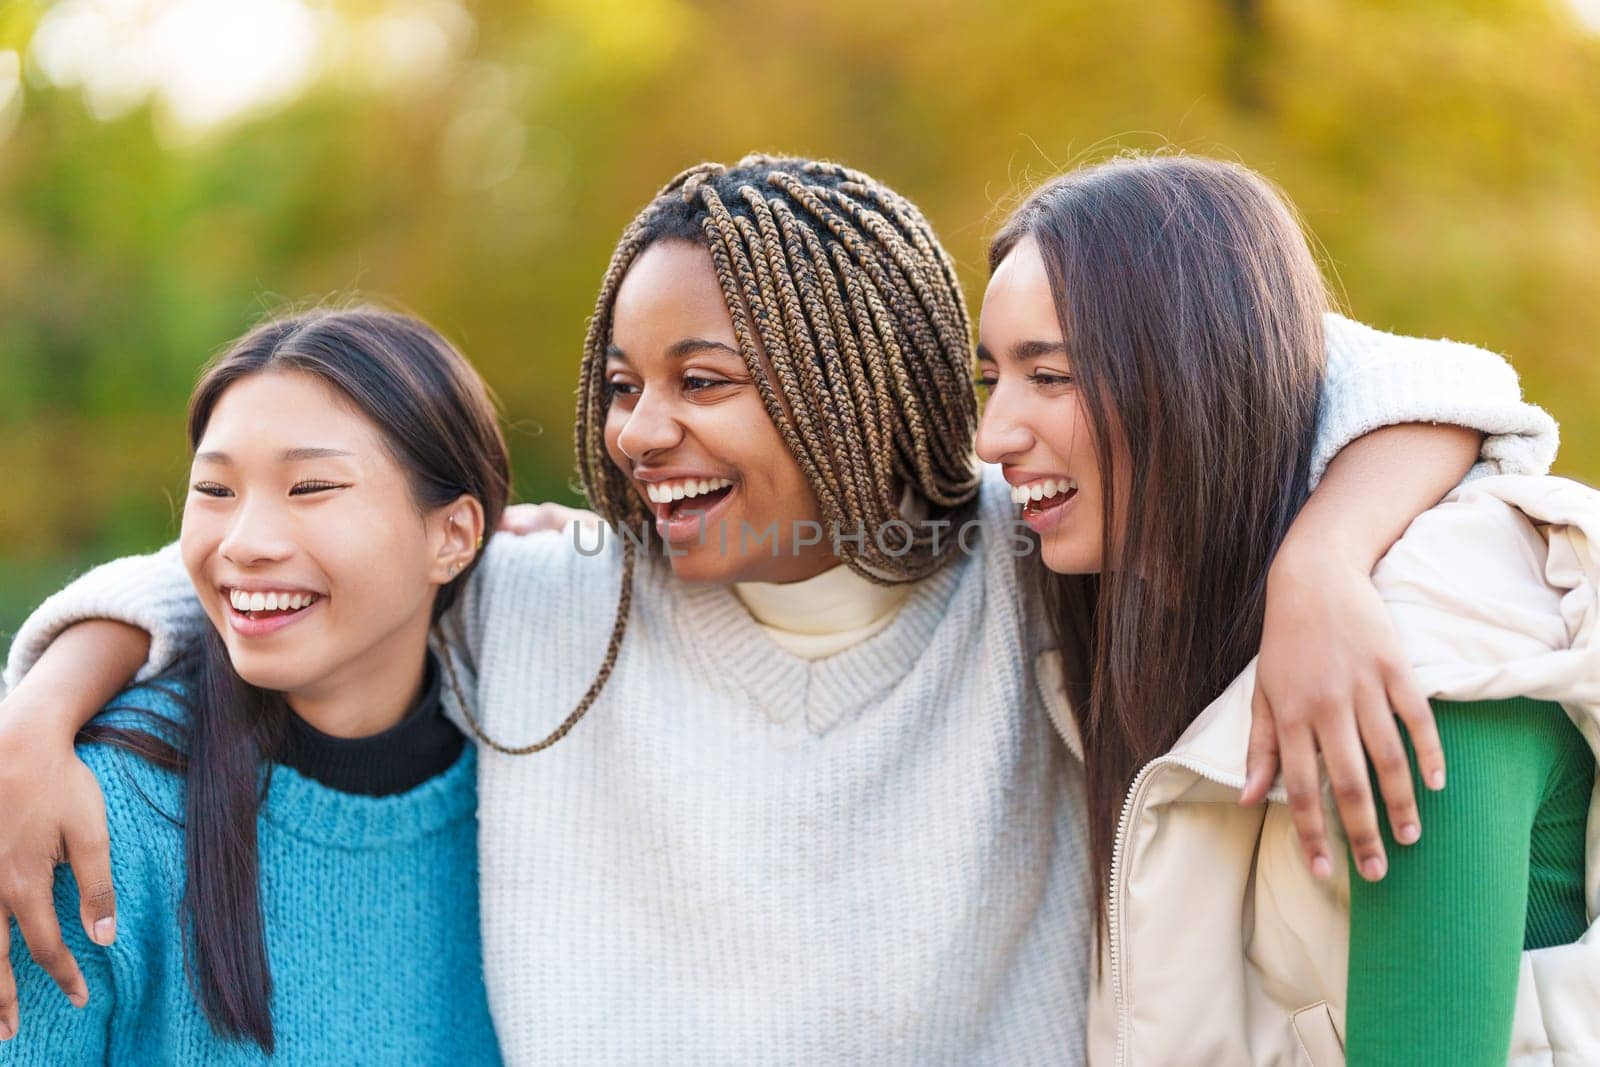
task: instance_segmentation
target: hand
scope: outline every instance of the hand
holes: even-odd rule
[[[0,822],[0,1039],[14,1036],[20,1026],[15,980],[9,961],[10,933],[7,920],[15,917],[34,961],[52,977],[74,1005],[81,1008],[88,1002],[88,990],[76,961],[63,942],[53,899],[54,865],[68,859],[80,890],[80,919],[87,934],[96,944],[109,945],[115,940],[115,895],[112,885],[108,838],[103,796],[92,771],[76,757],[70,737],[40,724],[40,717],[15,706],[11,698],[0,703],[0,810],[7,814]]]
[[[512,505],[504,510],[499,527],[500,531],[520,535],[563,530],[574,521],[582,522],[589,531],[598,526],[600,519],[594,512],[547,502]]]
[[[1291,813],[1309,867],[1321,879],[1333,874],[1325,833],[1317,757],[1319,749],[1358,870],[1369,882],[1383,878],[1388,866],[1369,785],[1368,757],[1375,768],[1395,840],[1406,846],[1420,839],[1421,828],[1408,760],[1394,719],[1405,722],[1424,782],[1433,790],[1444,788],[1445,764],[1431,709],[1418,685],[1383,603],[1364,570],[1329,555],[1293,552],[1286,546],[1269,574],[1264,631],[1256,678],[1246,785],[1239,802],[1250,805],[1264,800],[1277,772],[1280,753]]]

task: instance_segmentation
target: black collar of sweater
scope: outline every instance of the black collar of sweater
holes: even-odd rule
[[[443,715],[440,699],[440,670],[430,650],[427,661],[422,695],[400,722],[382,733],[362,738],[339,738],[324,733],[291,712],[277,762],[336,791],[359,795],[386,796],[409,791],[450,768],[461,754],[465,741],[463,733]]]

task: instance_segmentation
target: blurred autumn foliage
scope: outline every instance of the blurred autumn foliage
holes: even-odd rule
[[[199,364],[259,316],[283,303],[360,291],[416,310],[461,343],[497,390],[510,422],[521,496],[571,500],[571,409],[584,323],[615,236],[656,187],[691,162],[766,150],[834,157],[875,173],[920,203],[947,240],[977,308],[986,238],[1018,195],[1044,176],[1123,147],[1174,147],[1241,160],[1275,178],[1298,204],[1352,313],[1384,328],[1464,339],[1510,354],[1529,394],[1563,423],[1560,473],[1600,479],[1600,270],[1600,5],[1593,0],[1446,2],[1191,0],[1114,4],[1075,0],[742,1],[631,0],[0,0],[0,633],[76,568],[112,554],[152,548],[175,534],[185,470],[183,405]]]

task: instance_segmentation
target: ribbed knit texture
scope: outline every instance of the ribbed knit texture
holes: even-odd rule
[[[491,1064],[500,1062],[483,983],[479,936],[474,809],[476,752],[469,747],[447,771],[408,792],[378,799],[335,792],[283,766],[275,767],[259,824],[262,910],[274,989],[272,1007],[278,1054],[269,1062],[258,1045],[221,1039],[212,1031],[185,973],[178,909],[184,882],[183,835],[172,819],[184,818],[182,779],[120,749],[88,744],[79,751],[99,779],[106,799],[118,909],[118,940],[108,949],[92,944],[81,930],[76,886],[66,867],[57,874],[56,902],[63,935],[85,973],[91,998],[85,1009],[75,1010],[28,954],[13,924],[11,961],[18,977],[22,1026],[17,1038],[0,1046],[0,1063],[133,1065],[286,1063],[312,1065]],[[114,706],[148,707],[170,717],[183,714],[165,694],[144,688],[119,697]]]
[[[342,793],[372,796],[386,796],[406,792],[443,773],[458,760],[466,741],[460,729],[442,714],[440,699],[443,672],[430,652],[421,697],[399,722],[377,734],[356,739],[326,735],[297,714],[288,717],[282,745],[275,757],[276,761],[323,785]]]
[[[533,758],[480,750],[485,954],[492,1007],[508,1060],[515,1062],[993,1064],[1081,1062],[1088,936],[1080,787],[1027,674],[1015,565],[997,528],[1013,511],[1003,480],[985,479],[981,551],[920,582],[886,630],[840,653],[810,662],[774,645],[727,587],[684,585],[659,561],[641,565],[630,629],[605,694],[565,740]],[[489,735],[513,745],[548,732],[588,686],[605,646],[620,573],[614,537],[603,556],[581,557],[566,533],[493,540],[457,617],[468,630],[456,647],[458,670],[475,667],[478,706]]]
[[[1522,951],[1575,942],[1587,929],[1584,886],[1586,825],[1595,773],[1595,757],[1580,732],[1559,705],[1527,699],[1468,703],[1433,702],[1441,740],[1449,763],[1448,787],[1440,794],[1423,788],[1412,755],[1413,777],[1424,834],[1416,846],[1397,846],[1382,820],[1390,873],[1379,883],[1367,883],[1351,868],[1351,930],[1346,1049],[1349,1065],[1502,1065],[1507,1063]]]

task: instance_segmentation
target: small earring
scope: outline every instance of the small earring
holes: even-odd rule
[[[481,534],[477,537],[476,544],[476,549],[481,550],[484,544],[484,539]]]
[[[452,574],[459,574],[462,568],[462,564],[460,561],[456,561],[452,566]]]

